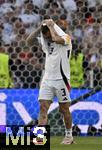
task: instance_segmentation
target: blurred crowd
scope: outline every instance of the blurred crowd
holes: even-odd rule
[[[102,88],[102,0],[0,0],[0,52],[4,52],[9,54],[11,60],[10,66],[13,76],[16,88],[32,88],[39,87],[39,83],[41,76],[44,64],[44,55],[39,44],[37,38],[34,42],[34,46],[30,47],[27,46],[26,41],[27,36],[40,24],[43,19],[47,19],[52,18],[56,22],[57,22],[59,26],[71,36],[73,45],[73,55],[77,60],[77,55],[81,52],[83,56],[84,84],[79,87],[87,87],[92,88],[97,86]]]

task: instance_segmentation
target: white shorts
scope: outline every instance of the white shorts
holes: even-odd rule
[[[39,98],[37,99],[42,100],[49,100],[53,101],[54,96],[57,96],[59,103],[69,102],[71,101],[69,91],[70,86],[71,85],[66,85],[62,79],[56,80],[44,80],[46,79],[42,80],[39,92]],[[67,83],[69,84],[69,82]]]

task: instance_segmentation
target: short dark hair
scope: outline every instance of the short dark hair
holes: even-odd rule
[[[49,27],[48,29],[47,25],[42,26],[44,25],[42,25],[41,30],[43,34],[45,34],[49,31]]]

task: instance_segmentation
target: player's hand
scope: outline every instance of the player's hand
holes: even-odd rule
[[[54,21],[51,19],[47,19],[42,22],[43,24],[44,25],[48,25],[46,26],[50,27],[54,25]]]

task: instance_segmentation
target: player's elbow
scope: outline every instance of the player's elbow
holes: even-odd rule
[[[64,39],[63,39],[58,36],[59,37],[54,38],[53,41],[54,41],[58,44],[65,44],[65,43]]]
[[[63,41],[59,40],[55,42],[58,44],[60,44],[64,45],[66,43]]]

